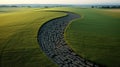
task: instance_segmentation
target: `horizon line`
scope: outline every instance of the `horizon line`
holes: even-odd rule
[[[102,2],[101,4],[53,4],[53,3],[49,3],[48,5],[120,5],[120,4],[113,3],[113,4],[110,3],[110,4],[103,4]],[[40,5],[40,3],[25,3],[24,5],[33,5],[34,4],[34,5],[36,4],[36,5]],[[0,4],[0,5],[22,5],[22,3],[18,3],[18,4],[16,4],[14,3],[14,4],[11,4],[9,3],[9,4]],[[43,5],[45,5],[44,3]],[[41,5],[42,5],[42,4]],[[47,5],[47,4],[46,5]]]

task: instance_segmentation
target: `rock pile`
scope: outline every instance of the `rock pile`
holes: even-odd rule
[[[49,21],[43,25],[40,29],[38,33],[38,41],[42,50],[46,53],[46,55],[59,65],[61,67],[99,67],[99,66],[91,62],[86,60],[75,53],[72,49],[67,46],[67,44],[64,39],[64,31],[66,27],[70,21],[76,18],[79,18],[80,16],[76,14],[70,12],[66,12],[67,14],[68,15],[60,18],[57,18]]]

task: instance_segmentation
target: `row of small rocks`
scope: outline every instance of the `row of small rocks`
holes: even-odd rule
[[[64,31],[66,27],[70,21],[76,18],[79,18],[80,16],[76,14],[69,12],[64,12],[68,14],[67,15],[63,17],[54,19],[49,21],[43,25],[40,29],[38,33],[38,41],[42,50],[46,53],[46,55],[50,58],[61,67],[99,67],[99,65],[97,65],[91,62],[86,60],[78,55],[70,48],[68,46],[64,39]]]

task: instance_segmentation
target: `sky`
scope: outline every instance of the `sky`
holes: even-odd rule
[[[120,6],[120,0],[0,0],[0,4],[119,4]]]

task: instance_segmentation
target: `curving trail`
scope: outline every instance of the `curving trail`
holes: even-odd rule
[[[46,55],[59,65],[61,67],[100,67],[100,66],[93,63],[87,60],[86,60],[78,55],[69,47],[68,46],[64,39],[64,31],[69,22],[72,20],[80,17],[79,15],[69,12],[64,12],[67,13],[67,16],[61,17],[51,20],[44,24],[42,26],[39,30],[38,33],[38,41],[42,50],[46,53]]]

